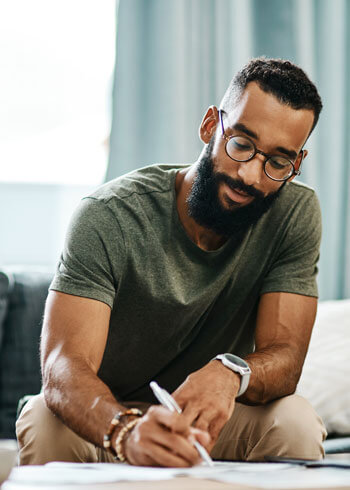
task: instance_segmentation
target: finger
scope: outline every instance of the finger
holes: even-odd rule
[[[196,428],[191,428],[191,433],[194,438],[203,446],[207,448],[210,445],[211,441],[211,437],[209,433],[210,432],[203,431]]]
[[[189,461],[182,457],[178,454],[173,452],[167,448],[159,444],[153,443],[155,444],[149,444],[145,451],[150,460],[152,461],[151,466],[158,466],[181,467],[188,467],[193,465]]]
[[[152,406],[148,411],[144,418],[145,420],[158,425],[161,425],[172,431],[182,433],[188,433],[189,429],[189,425],[185,419],[181,417],[177,412],[172,412],[168,409],[161,406]]]
[[[212,438],[212,440],[216,441],[220,434],[220,433],[227,421],[218,417],[218,418],[213,419],[209,426],[209,432]]]
[[[195,423],[195,427],[204,431],[209,432],[212,440],[216,441],[221,431],[228,419],[227,414],[223,411],[219,411],[216,409],[214,410],[207,410],[204,412],[202,412]]]
[[[176,454],[183,459],[185,459],[190,466],[199,462],[200,458],[196,449],[193,445],[193,440],[189,440],[191,436],[185,437],[177,433],[171,432],[167,430],[160,430],[152,432],[149,436],[151,441],[163,447],[169,451]]]
[[[232,416],[234,409],[234,405],[233,405],[231,410],[227,412],[226,410],[219,412],[216,416],[211,419],[209,426],[209,433],[210,433],[213,440],[216,441],[225,425],[230,419]]]
[[[188,419],[181,414],[179,414],[176,412],[172,412],[167,409],[159,406],[151,407],[146,415],[150,421],[153,421],[165,427],[169,430],[174,432],[181,433],[188,436],[191,425]]]
[[[170,431],[162,425],[158,424],[156,420],[140,422],[135,428],[127,442],[127,456],[129,461],[133,464],[159,466],[165,465],[174,466],[189,466],[195,464],[198,458],[195,450],[186,438],[176,433]],[[169,453],[167,458],[165,453]],[[158,448],[162,448],[161,452]]]
[[[193,403],[187,403],[183,409],[182,414],[183,417],[187,422],[190,426],[195,422],[198,417],[200,413],[200,411],[198,407]]]
[[[133,454],[131,456],[127,457],[127,462],[130,464],[140,466],[154,466],[156,465],[153,459],[143,452],[143,453],[138,452],[135,454],[137,455]]]
[[[209,427],[213,418],[216,416],[215,412],[206,410],[204,413],[204,411],[200,413],[199,414],[193,426],[200,430],[205,432],[209,432]]]

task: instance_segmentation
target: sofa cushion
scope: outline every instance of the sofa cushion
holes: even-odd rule
[[[8,280],[7,305],[6,315],[3,321],[3,335],[0,353],[0,438],[15,438],[15,422],[17,405],[20,398],[25,395],[39,392],[41,384],[39,353],[39,343],[44,305],[48,293],[48,289],[53,273],[43,270],[37,270],[13,268],[3,269],[0,276],[3,282],[5,276]]]
[[[322,418],[329,433],[334,434],[350,435],[350,391],[349,387],[350,371],[349,355],[350,351],[350,299],[320,302],[308,353],[305,362],[301,378],[298,387],[297,392],[309,400],[315,409]]]

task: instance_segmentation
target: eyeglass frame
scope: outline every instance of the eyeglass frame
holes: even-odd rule
[[[264,172],[267,177],[274,181],[279,182],[285,182],[293,176],[299,176],[301,173],[301,166],[304,156],[304,150],[300,150],[300,151],[295,161],[296,161],[301,153],[301,158],[298,170],[296,170],[294,162],[283,156],[292,166],[292,173],[287,177],[283,179],[276,179],[267,174],[266,168],[266,164],[268,160],[272,158],[281,155],[270,155],[258,149],[253,141],[249,137],[243,136],[250,141],[253,147],[254,152],[250,158],[246,160],[236,160],[228,153],[227,149],[227,145],[229,141],[238,135],[227,136],[225,133],[222,114],[224,111],[221,109],[219,109],[219,118],[222,131],[222,137],[226,142],[225,147],[225,151],[228,157],[233,161],[241,163],[245,163],[252,160],[257,154],[261,154],[266,158],[263,165]]]

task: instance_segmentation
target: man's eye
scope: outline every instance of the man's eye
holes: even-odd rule
[[[270,165],[277,170],[280,170],[285,168],[285,167],[290,165],[290,162],[286,160],[277,158],[270,158],[269,161]]]
[[[235,139],[233,139],[232,142],[234,149],[238,150],[239,151],[250,151],[251,149],[251,145],[247,144],[248,143],[238,141]]]

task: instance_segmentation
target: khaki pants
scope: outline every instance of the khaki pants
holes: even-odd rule
[[[265,457],[274,456],[309,459],[321,459],[324,455],[322,443],[326,436],[326,431],[320,418],[306,400],[297,395],[291,395],[262,406],[249,406],[237,403],[232,417],[225,425],[211,454],[214,459],[225,460],[264,461]],[[46,406],[43,395],[41,394],[34,397],[26,404],[16,424],[17,436],[20,449],[20,464],[42,464],[52,461],[93,462],[114,462],[113,456],[103,449],[97,447],[81,438],[60,421]],[[136,406],[135,402],[127,405]]]

